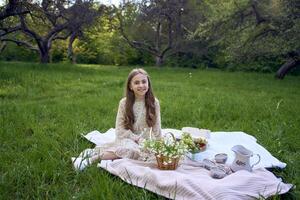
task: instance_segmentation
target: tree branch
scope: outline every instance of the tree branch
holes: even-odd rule
[[[258,5],[256,4],[258,4],[256,0],[251,0],[251,6],[253,10],[256,20],[256,24],[258,25],[262,23],[268,21],[264,18],[263,18],[258,9]]]
[[[0,54],[4,51],[7,46],[7,43],[4,41],[3,41],[0,48]]]
[[[120,16],[118,12],[117,16],[119,20],[120,26],[118,27],[120,32],[123,37],[128,43],[130,46],[136,49],[140,50],[144,50],[148,52],[153,55],[159,56],[159,55],[156,49],[145,43],[140,42],[136,41],[131,41],[125,33],[124,31],[122,18]]]
[[[21,41],[14,39],[7,38],[3,38],[0,40],[4,42],[6,41],[15,43],[19,46],[24,46],[30,49],[35,51],[39,51],[40,50],[36,47],[35,47],[27,42],[23,41]]]
[[[169,20],[168,27],[168,44],[166,48],[162,51],[161,56],[162,56],[168,51],[171,49],[172,49],[173,42],[172,27],[172,22],[173,24],[172,19],[171,17],[168,17],[168,22]]]
[[[13,16],[24,14],[30,13],[29,12],[29,10],[23,10],[23,6],[19,5],[18,6],[19,2],[18,0],[9,0],[8,4],[7,4],[3,10],[3,11],[0,12],[0,21],[5,19],[6,18]]]
[[[63,35],[56,35],[54,38],[53,36],[53,40],[66,40],[72,33],[70,30],[67,34]]]
[[[156,32],[156,39],[155,37],[156,41],[156,47],[157,51],[160,49],[161,45],[160,41],[161,29],[161,23],[159,22],[157,23]]]
[[[300,65],[300,61],[299,57],[295,57],[293,58],[289,58],[278,70],[275,75],[275,77],[279,79],[283,79],[288,72],[297,67]]]
[[[40,41],[43,39],[36,33],[28,28],[28,27],[25,20],[24,15],[19,15],[19,17],[21,24],[21,28],[23,32],[29,36],[34,38],[35,40]]]
[[[18,31],[22,29],[21,25],[18,25],[14,27],[5,28],[1,28],[0,31],[0,37],[2,37],[10,33]]]

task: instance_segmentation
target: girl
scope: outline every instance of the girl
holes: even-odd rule
[[[141,153],[139,147],[139,143],[143,140],[149,138],[149,132],[151,132],[151,136],[155,139],[161,138],[161,129],[160,108],[159,101],[154,96],[149,76],[145,70],[141,69],[134,69],[129,74],[127,79],[124,98],[120,100],[116,121],[116,138],[115,142],[96,147],[95,149],[90,149],[83,152],[80,157],[73,161],[75,169],[82,170],[90,164],[100,159],[103,160],[110,160],[122,158],[141,159]]]

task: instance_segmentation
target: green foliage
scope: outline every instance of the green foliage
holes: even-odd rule
[[[201,1],[189,0],[180,5],[182,9],[175,9],[171,12],[173,4],[166,4],[172,1],[163,1],[158,4],[152,3],[150,7],[141,7],[146,1],[138,1],[138,3],[126,3],[125,9],[117,8],[113,13],[110,6],[106,8],[107,12],[86,28],[82,37],[74,41],[74,50],[78,63],[93,63],[117,65],[152,65],[155,57],[144,51],[139,51],[131,47],[120,34],[116,17],[116,12],[121,12],[123,17],[124,29],[130,39],[152,46],[152,50],[163,49],[168,43],[167,20],[157,12],[160,8],[162,12],[167,12],[176,19],[180,17],[179,21],[175,20],[172,24],[173,41],[177,44],[166,54],[165,65],[175,67],[198,68],[218,68],[231,71],[242,71],[275,72],[284,63],[292,52],[300,48],[300,24],[298,0],[263,0],[259,1],[247,0],[205,0]],[[39,54],[13,44],[9,45],[0,55],[0,60],[13,60],[36,61]],[[29,27],[33,27],[40,33],[45,35],[50,26],[50,23],[41,12],[41,10],[35,10],[34,14],[26,17]],[[67,40],[63,41],[59,40],[52,43],[51,57],[53,62],[67,62]],[[156,43],[156,30],[158,20],[161,24],[161,44]],[[1,22],[4,27],[18,22],[18,17],[13,17]],[[16,32],[12,37],[25,41],[29,38]],[[263,20],[259,21],[253,9],[254,2],[257,6],[257,11]],[[299,75],[299,68],[291,72]],[[174,16],[174,11],[182,14]],[[99,8],[99,3],[94,5]]]
[[[211,66],[209,61],[204,58],[206,57],[201,57],[197,55],[192,52],[187,52],[189,53],[178,53],[175,55],[166,59],[166,65],[170,67],[174,67],[193,68],[206,68],[210,66]]]
[[[9,61],[26,61],[33,62],[38,61],[38,53],[28,49],[24,47],[17,46],[16,44],[7,42],[7,46],[4,51],[0,54],[0,60]]]
[[[103,17],[98,21],[98,24],[96,24],[83,34],[85,34],[83,39],[79,41],[78,45],[78,63],[93,63],[110,64],[119,65],[138,64],[144,64],[147,56],[142,54],[128,45],[121,36],[118,31],[113,28],[115,26],[110,23],[115,23],[107,18]]]
[[[209,43],[209,48],[214,48],[218,50],[209,56],[218,67],[228,67],[232,70],[242,70],[268,72],[276,71],[285,61],[289,52],[297,50],[300,46],[300,31],[300,21],[296,12],[299,12],[299,8],[295,8],[293,2],[289,1],[269,0],[263,1],[253,1],[249,0],[237,1],[232,0],[224,1],[219,1],[205,0],[200,6],[206,18],[199,26],[198,30],[194,34],[192,38],[200,40],[205,40]],[[257,11],[263,20],[258,23],[252,6],[254,2],[257,2]]]
[[[51,50],[51,61],[56,63],[57,62],[67,61],[67,51],[68,41],[62,40],[57,40],[53,42],[53,48]],[[77,50],[76,52],[76,42],[74,42],[75,44],[72,46],[75,46],[73,49],[73,50],[76,54]]]
[[[198,148],[194,142],[192,137],[188,133],[184,133],[179,141],[176,139],[173,133],[169,132],[166,136],[160,139],[155,139],[151,138],[144,141],[143,140],[142,146],[146,151],[150,151],[152,153],[156,155],[166,157],[168,162],[172,163],[171,162],[173,158],[179,158],[188,152],[199,152]]]
[[[131,68],[122,67],[90,65],[51,64],[45,66],[33,63],[15,63],[1,62],[0,67],[0,126],[1,143],[0,148],[0,199],[134,199],[165,199],[152,193],[125,183],[120,179],[98,168],[94,165],[81,173],[74,172],[70,158],[77,155],[86,148],[93,148],[93,145],[82,138],[81,134],[96,130],[103,132],[114,126],[118,103],[122,97],[125,80]],[[275,80],[271,74],[244,73],[240,72],[231,73],[212,70],[198,70],[178,68],[171,68],[159,69],[150,67],[146,69],[151,76],[155,94],[160,99],[162,120],[162,127],[175,128],[180,129],[187,126],[205,128],[215,131],[243,131],[256,137],[258,142],[280,160],[287,163],[287,167],[283,170],[273,170],[276,175],[282,177],[285,181],[296,185],[300,185],[300,138],[299,134],[300,124],[300,94],[299,90],[300,82],[298,77],[288,76],[283,80]],[[282,197],[288,197],[292,199],[300,196],[300,191],[298,187]]]
[[[181,137],[181,141],[182,141],[187,145],[188,149],[189,152],[194,153],[198,153],[200,152],[199,145],[198,147],[189,133],[183,133]]]

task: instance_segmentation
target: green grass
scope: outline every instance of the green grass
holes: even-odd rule
[[[103,132],[114,126],[118,103],[123,94],[124,83],[131,68],[110,66],[54,64],[44,66],[39,64],[27,63],[8,63],[0,62],[0,69],[0,122],[1,126],[0,159],[0,199],[165,199],[150,192],[127,184],[103,170],[99,170],[95,165],[80,173],[73,171],[70,158],[77,155],[85,148],[94,146],[82,138],[79,134],[97,130]],[[283,80],[277,80],[273,78],[273,74],[262,74],[237,72],[233,73],[210,70],[199,70],[175,68],[165,68],[161,69],[150,67],[146,68],[151,76],[155,94],[161,101],[162,128],[179,128],[186,126],[205,128],[215,131],[243,131],[256,137],[259,143],[268,149],[271,153],[282,161],[287,163],[287,167],[283,170],[274,170],[275,174],[283,178],[285,182],[293,183],[298,187],[282,197],[292,199],[300,196],[299,184],[300,178],[300,77],[294,76],[288,76]]]

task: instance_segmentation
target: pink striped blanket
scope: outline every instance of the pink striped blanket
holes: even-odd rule
[[[193,162],[187,159],[183,161],[179,167],[175,171],[169,170],[166,171],[157,169],[156,163],[148,163],[140,161],[127,159],[119,159],[121,160],[109,161],[102,161],[99,164],[100,167],[115,175],[120,177],[124,181],[128,183],[148,190],[171,199],[186,200],[203,199],[207,200],[214,199],[240,199],[250,199],[262,197],[266,198],[276,194],[281,194],[285,193],[291,189],[294,185],[282,183],[282,180],[276,177],[270,172],[263,168],[256,169],[252,172],[242,170],[226,176],[222,179],[214,179],[210,176],[209,171],[204,168],[193,165]]]

